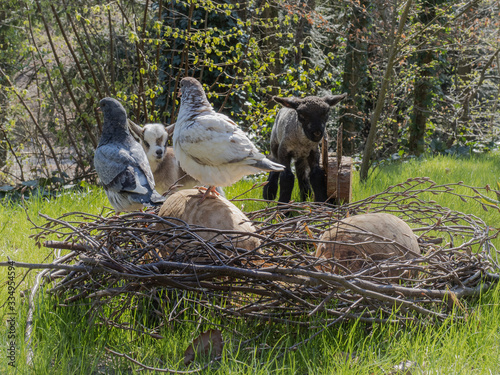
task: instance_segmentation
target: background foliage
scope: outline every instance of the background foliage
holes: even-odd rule
[[[102,125],[97,109],[100,97],[111,96],[121,99],[133,121],[173,123],[178,109],[177,89],[181,77],[193,76],[201,80],[215,109],[231,116],[247,131],[262,150],[267,151],[269,135],[278,106],[272,99],[273,95],[310,95],[347,92],[349,96],[331,117],[330,135],[334,136],[339,123],[344,124],[344,150],[351,155],[361,155],[370,128],[376,129],[372,151],[364,156],[369,165],[378,160],[425,153],[465,153],[490,150],[498,139],[500,83],[500,5],[498,1],[421,0],[417,1],[381,0],[299,0],[247,0],[175,0],[121,0],[105,4],[97,0],[29,1],[6,0],[0,4],[0,156],[3,183],[13,183],[42,178],[57,185],[73,179],[94,179],[92,161]],[[378,101],[381,116],[373,116]],[[409,14],[402,23],[405,8]],[[388,90],[381,90],[385,80]]]

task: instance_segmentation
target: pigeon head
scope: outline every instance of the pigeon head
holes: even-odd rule
[[[207,107],[212,108],[210,104],[207,99],[206,95],[200,82],[194,78],[190,77],[186,77],[181,80],[180,85],[180,89],[181,103],[188,104],[194,106]]]
[[[111,98],[107,97],[100,100],[100,110],[102,111],[104,118],[104,123],[110,125],[114,127],[120,127],[127,128],[127,116],[126,112],[124,108],[118,100]]]

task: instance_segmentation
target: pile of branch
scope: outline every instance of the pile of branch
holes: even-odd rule
[[[39,244],[52,249],[68,249],[70,253],[52,264],[34,265],[15,263],[19,266],[51,270],[45,275],[50,284],[48,291],[59,296],[67,304],[90,299],[93,307],[119,300],[125,310],[136,296],[158,297],[158,290],[189,291],[181,293],[189,301],[226,316],[249,317],[306,325],[316,320],[303,317],[316,315],[326,324],[346,319],[359,319],[370,322],[411,320],[416,318],[445,319],[454,309],[456,317],[468,314],[464,297],[474,296],[489,289],[500,277],[497,252],[491,241],[498,233],[478,217],[442,207],[430,199],[436,195],[453,195],[468,202],[497,210],[497,206],[485,205],[477,188],[456,184],[438,185],[426,178],[413,178],[366,199],[338,207],[312,203],[294,203],[272,207],[262,201],[262,209],[246,213],[258,230],[254,233],[214,230],[192,226],[176,218],[160,217],[155,213],[138,212],[106,217],[73,212],[56,219],[43,215],[46,221],[34,237]],[[321,234],[345,217],[369,212],[382,212],[394,214],[410,225],[418,238],[421,256],[411,260],[390,259],[355,272],[330,273],[321,271],[319,266],[329,262],[335,266],[336,260],[317,259],[314,255]],[[255,236],[262,245],[250,250],[234,247],[235,239],[242,236]],[[402,277],[388,278],[383,269],[400,269]],[[156,311],[171,318],[177,314],[176,307],[168,311]],[[212,239],[200,236],[201,231],[214,233]],[[235,199],[232,203],[239,204],[245,199]],[[389,239],[380,238],[376,240],[391,243]]]

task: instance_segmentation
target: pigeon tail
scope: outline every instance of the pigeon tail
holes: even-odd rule
[[[154,202],[152,201],[146,204],[144,204],[144,207],[149,208],[153,208],[158,207],[163,205],[164,201],[160,201]]]
[[[131,194],[129,195],[130,199],[130,201],[134,202],[139,203],[146,207],[153,207],[162,205],[166,198],[161,195],[155,191],[153,191],[149,197],[147,194],[141,195],[143,194]]]
[[[263,170],[267,172],[276,172],[285,170],[285,166],[282,165],[274,162],[266,158],[259,160],[257,160],[255,164],[252,164],[252,166]]]
[[[153,205],[157,206],[163,204],[163,203],[166,199],[166,197],[161,195],[160,195],[155,189],[151,195],[151,196],[150,200]]]

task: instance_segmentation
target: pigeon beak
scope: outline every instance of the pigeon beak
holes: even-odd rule
[[[179,99],[182,95],[182,91],[179,89],[177,96]]]
[[[96,111],[101,112],[101,110],[99,106],[98,108],[97,106]]]

